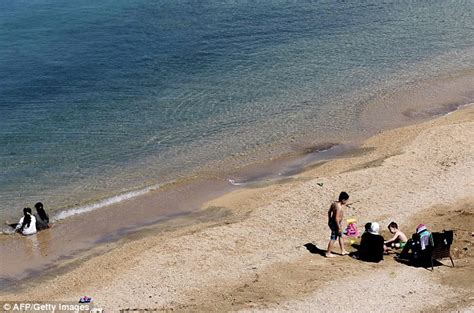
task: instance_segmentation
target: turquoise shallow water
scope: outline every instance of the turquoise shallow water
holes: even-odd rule
[[[288,151],[301,137],[316,142],[346,138],[365,132],[368,126],[359,120],[370,101],[418,81],[474,70],[474,3],[470,1],[366,1],[362,3],[326,1],[198,1],[63,1],[39,0],[30,2],[0,1],[0,220],[18,216],[21,209],[42,200],[52,211],[94,203],[98,200],[182,178],[202,169],[223,169],[258,159],[255,155],[272,155]]]

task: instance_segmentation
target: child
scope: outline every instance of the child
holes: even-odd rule
[[[341,250],[341,255],[348,255],[349,253],[345,250],[344,245],[342,226],[343,212],[342,207],[348,203],[349,195],[345,192],[341,192],[338,201],[333,202],[328,212],[328,225],[331,231],[330,239],[326,253],[326,257],[330,258],[336,256],[332,252],[333,247],[337,239]]]
[[[407,236],[401,231],[398,228],[398,227],[397,223],[393,222],[391,222],[388,226],[390,233],[394,235],[391,239],[384,242],[384,250],[386,251],[390,248],[404,248],[405,245],[408,240]]]

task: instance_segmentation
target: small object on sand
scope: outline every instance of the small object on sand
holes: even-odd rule
[[[349,237],[358,237],[360,233],[356,225],[356,219],[352,218],[351,218],[347,220],[347,222],[348,224],[344,232],[345,235]],[[352,241],[351,244],[353,243]]]
[[[92,298],[85,296],[83,297],[81,297],[79,301],[79,303],[88,303],[92,302]]]
[[[323,183],[317,183],[318,186],[323,187]]]
[[[358,201],[355,201],[351,203],[346,204],[347,207],[352,207],[353,204],[360,202],[360,200],[356,200]]]

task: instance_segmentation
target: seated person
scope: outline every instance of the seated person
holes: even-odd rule
[[[371,222],[367,223],[366,223],[364,227],[365,230],[364,231],[365,233],[370,231],[371,227],[372,222],[371,224]]]
[[[416,229],[416,233],[412,235],[412,238],[408,240],[399,256],[400,259],[412,260],[418,258],[419,254],[426,250],[429,246],[433,246],[433,240],[430,232],[429,232],[424,224],[419,224]],[[410,250],[412,253],[411,255],[409,254]]]
[[[24,215],[20,220],[18,224],[16,225],[15,230],[18,231],[24,235],[31,235],[36,233],[37,232],[36,225],[36,218],[31,214],[32,212],[30,208],[25,208],[23,209]]]
[[[38,231],[46,229],[50,227],[49,224],[49,217],[46,213],[41,202],[39,202],[35,204],[35,206],[37,213],[35,214],[36,220],[36,227]]]
[[[379,233],[379,224],[376,222],[370,223],[370,229],[362,235],[360,246],[358,252],[358,258],[364,261],[373,262],[379,262],[383,260],[384,246],[384,241],[383,237]],[[366,223],[366,230],[369,225]]]
[[[394,235],[391,239],[384,242],[384,250],[386,251],[390,248],[404,248],[405,245],[408,240],[406,235],[401,231],[398,228],[398,227],[397,223],[393,222],[391,222],[388,226],[390,233]]]

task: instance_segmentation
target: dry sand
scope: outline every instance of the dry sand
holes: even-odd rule
[[[169,225],[160,225],[164,230],[121,240],[119,245],[91,258],[75,261],[56,275],[51,274],[18,290],[1,294],[1,300],[77,300],[84,295],[93,296],[96,305],[111,311],[122,309],[147,309],[190,311],[298,311],[393,312],[474,311],[474,271],[472,254],[474,211],[474,105],[426,123],[383,132],[365,142],[361,150],[351,155],[325,163],[301,174],[287,182],[265,187],[238,191],[209,202],[192,222],[174,221]],[[380,264],[370,264],[341,256],[329,260],[320,255],[327,245],[329,235],[326,220],[327,208],[341,190],[347,190],[355,204],[345,210],[346,217],[356,217],[360,228],[368,221],[377,221],[384,227],[392,220],[396,221],[407,234],[411,234],[418,223],[424,223],[432,230],[453,229],[456,233],[453,250],[456,267],[438,266],[432,271],[396,263],[390,255]]]

